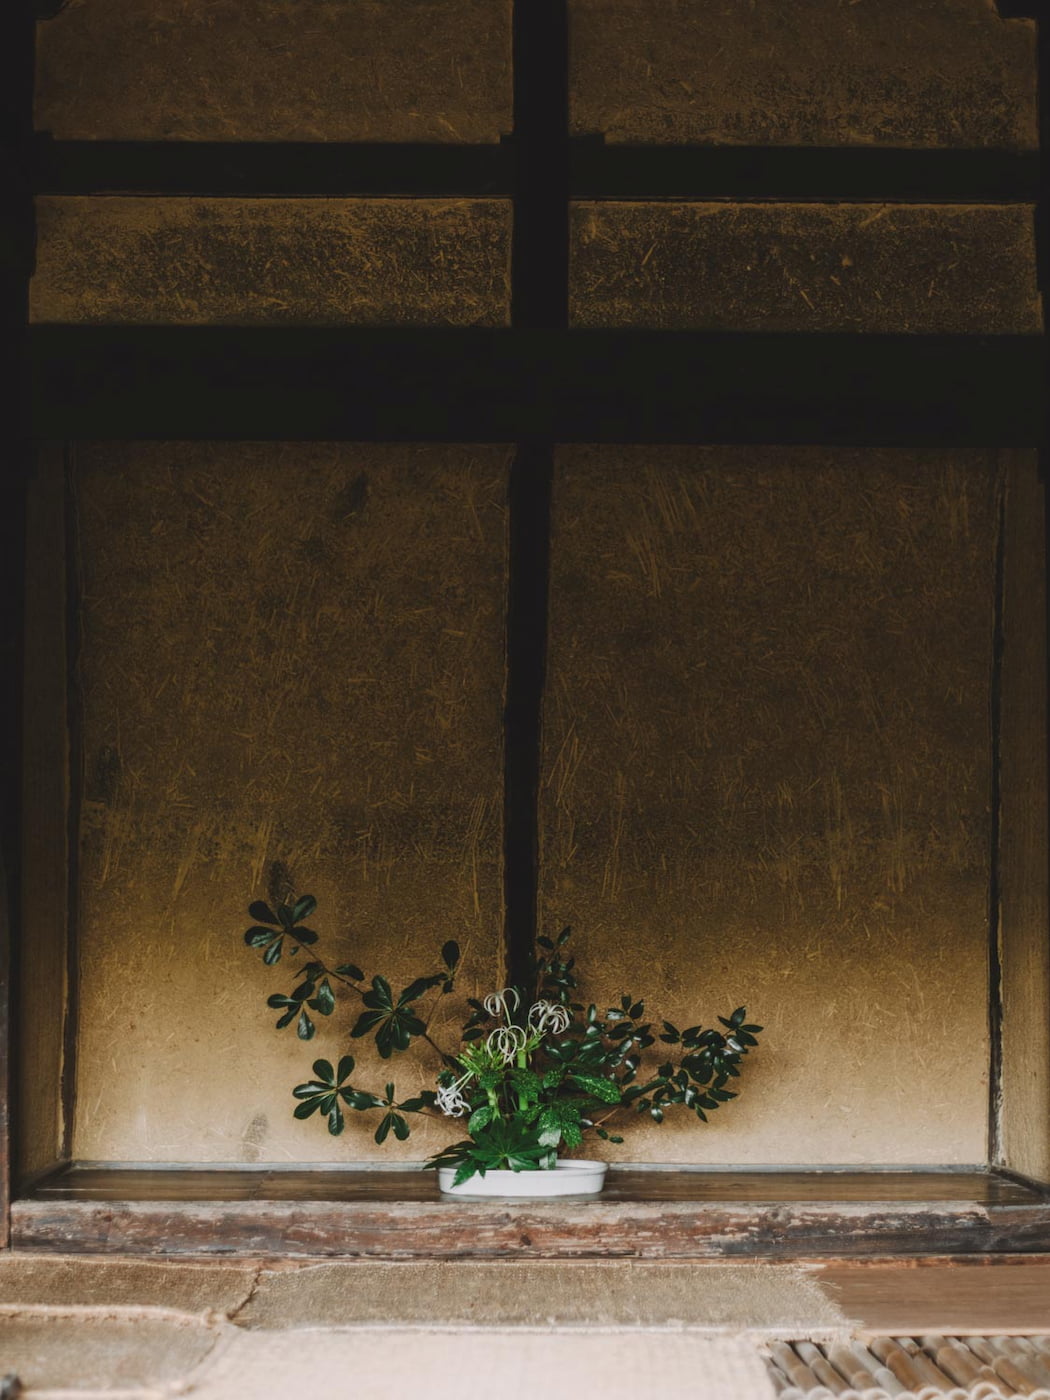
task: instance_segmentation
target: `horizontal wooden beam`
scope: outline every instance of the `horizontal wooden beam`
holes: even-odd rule
[[[511,197],[518,155],[515,137],[489,145],[406,143],[58,141],[38,133],[33,150],[33,183],[36,193],[58,195],[101,193],[236,196]],[[1039,190],[1039,158],[1037,152],[996,150],[924,150],[861,147],[823,148],[627,145],[606,145],[601,137],[584,137],[570,142],[570,194],[577,199],[707,199],[942,203],[1035,201]]]
[[[177,142],[54,141],[45,133],[36,137],[33,182],[36,193],[65,195],[103,193],[171,195],[445,197],[511,196],[514,188],[516,152],[510,143],[485,145],[409,143],[267,142]]]
[[[90,327],[36,326],[30,336],[32,434],[40,438],[238,438],[473,441],[713,442],[1033,446],[1041,437],[1043,344],[1041,336],[778,335],[604,330],[337,330],[333,329]]]
[[[801,201],[914,202],[925,204],[1036,201],[1040,188],[1039,153],[1034,151],[984,150],[932,150],[865,147],[817,148],[704,146],[606,145],[600,138],[573,143],[571,172],[573,196],[591,199],[712,199]]]

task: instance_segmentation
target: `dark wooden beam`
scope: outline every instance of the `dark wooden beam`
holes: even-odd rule
[[[30,335],[32,431],[41,438],[251,438],[360,440],[831,443],[1029,447],[1041,441],[1043,415],[1043,344],[1039,336],[906,336],[758,334],[581,330],[424,331],[37,326]]]
[[[515,192],[520,144],[515,136],[493,145],[402,143],[274,143],[60,141],[40,132],[33,147],[33,186],[36,193],[62,195],[97,193],[218,196],[511,197]],[[565,191],[577,199],[707,199],[890,202],[995,202],[1036,201],[1039,191],[1039,156],[1035,151],[752,147],[606,145],[600,136],[572,140]],[[543,94],[542,82],[530,86]]]
[[[950,203],[1035,201],[1039,193],[1039,153],[998,150],[930,150],[860,147],[822,148],[626,145],[606,145],[602,137],[578,138],[572,145],[571,178],[573,197],[591,199],[716,199],[818,202],[828,201]]]
[[[5,476],[0,485],[0,1249],[9,1245],[9,1208],[17,1113],[13,1061],[17,1048],[17,1003],[10,991],[17,973],[21,915],[22,636],[24,609],[25,497],[28,458],[25,347],[29,278],[33,261],[33,211],[29,176],[32,109],[33,24],[29,5],[17,0],[0,12],[0,180],[5,196],[0,208],[0,399],[0,458]]]
[[[542,703],[545,683],[549,556],[549,529],[554,453],[548,420],[522,411],[495,436],[516,438],[518,447],[510,481],[506,699],[504,715],[504,929],[508,983],[524,987],[528,984],[536,935],[539,858],[538,799],[541,762]],[[568,323],[569,289],[568,73],[569,69],[567,0],[516,0],[513,13],[514,71],[514,143],[517,156],[511,270],[511,337],[543,338],[561,335]],[[513,373],[513,390],[528,392],[529,380]],[[494,405],[505,410],[509,385],[502,386]]]
[[[548,444],[520,444],[511,472],[509,496],[509,582],[507,604],[507,669],[504,717],[504,911],[508,985],[528,988],[530,984],[538,906],[539,837],[538,800],[541,765],[542,709],[546,672],[550,515],[553,478],[553,448]]]
[[[1006,558],[1006,481],[1000,481],[995,542],[991,673],[988,709],[990,756],[989,810],[990,814],[987,903],[987,963],[989,1062],[987,1157],[990,1164],[1003,1162],[1003,963],[1004,949],[1002,865],[1003,815],[1002,811],[1004,740],[1002,719],[1005,636],[1004,621]]]
[[[37,135],[33,150],[33,182],[36,193],[66,195],[97,193],[222,196],[510,197],[514,188],[516,152],[511,143],[486,145],[405,143],[271,143],[56,141],[44,133]]]

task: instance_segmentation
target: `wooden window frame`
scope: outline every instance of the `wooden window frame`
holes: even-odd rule
[[[520,977],[531,948],[536,911],[540,707],[544,688],[550,500],[556,442],[826,444],[1044,449],[1046,352],[1043,336],[749,334],[569,329],[568,214],[573,198],[1026,202],[1040,195],[1041,155],[1011,152],[607,147],[602,139],[569,136],[567,0],[514,0],[514,132],[493,146],[61,142],[31,131],[33,16],[28,5],[12,7],[0,77],[13,97],[6,133],[17,201],[12,244],[25,253],[6,277],[4,334],[25,374],[8,374],[3,390],[10,445],[0,500],[0,593],[8,602],[1,637],[0,851],[8,889],[0,904],[0,1247],[11,1241],[11,1144],[18,1120],[9,1067],[19,1039],[10,991],[20,932],[21,719],[26,485],[38,443],[81,438],[265,438],[299,440],[513,442],[505,788],[505,898],[509,977]],[[514,202],[510,327],[457,331],[27,326],[33,195],[99,191],[156,194],[505,197]],[[572,1212],[522,1210],[484,1248],[550,1257],[628,1251],[639,1200],[655,1202],[652,1253],[843,1253],[845,1230],[865,1252],[1050,1249],[1047,1183],[1026,1181],[1002,1165],[996,1129],[1001,1057],[993,1051],[988,1179],[1017,1186],[931,1204],[928,1190],[903,1194],[891,1210],[879,1196],[849,1206],[800,1188],[786,1205],[768,1184],[705,1216],[711,1198],[694,1183],[637,1185],[590,1242]],[[58,1184],[25,1205],[13,1242],[32,1248],[198,1249],[207,1230],[219,1230],[221,1251],[251,1248],[259,1200],[239,1208],[200,1204],[167,1213],[152,1196],[89,1208]],[[473,1228],[469,1216],[402,1198],[397,1205],[300,1203],[301,1235],[315,1252],[457,1254]],[[1040,70],[1045,80],[1050,33],[1043,0],[999,0],[1003,16],[1040,16]],[[1000,1042],[1000,963],[993,917],[989,945],[993,1046]],[[1037,234],[1041,288],[1047,285],[1048,214],[1040,201]],[[269,1248],[281,1248],[288,1205],[271,1211]],[[1042,81],[1042,150],[1047,146],[1046,81]]]

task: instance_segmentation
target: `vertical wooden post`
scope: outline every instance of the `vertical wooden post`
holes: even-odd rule
[[[993,1100],[992,1161],[1033,1178],[1050,1181],[1050,941],[1048,937],[1047,673],[1045,558],[1045,485],[1038,477],[1035,453],[1003,453],[1005,483],[1002,552],[999,831],[998,945],[1000,976],[1000,1084]]]
[[[536,929],[538,873],[540,854],[537,807],[546,647],[550,509],[554,446],[548,435],[549,405],[539,404],[535,435],[520,442],[512,470],[509,498],[510,529],[507,678],[504,733],[504,855],[505,939],[508,979],[512,984],[526,984]],[[514,142],[517,156],[513,233],[511,317],[515,329],[559,330],[568,325],[568,253],[569,165],[568,124],[568,25],[566,0],[517,0],[514,9]]]
[[[5,196],[0,217],[0,395],[0,701],[0,1249],[9,1244],[13,1106],[11,1062],[12,968],[18,959],[19,911],[21,715],[25,489],[28,425],[25,354],[29,278],[33,260],[33,215],[31,186],[33,18],[28,0],[16,0],[0,10],[0,174]]]
[[[24,449],[18,443],[9,457],[5,476],[0,484],[0,1248],[9,1243],[10,1203],[13,1159],[14,1094],[12,985],[17,972],[21,890],[20,867],[21,829],[22,669],[25,488],[22,461]]]

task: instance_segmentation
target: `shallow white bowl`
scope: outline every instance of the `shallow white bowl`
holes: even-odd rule
[[[476,1174],[459,1186],[453,1186],[455,1167],[438,1167],[438,1184],[442,1194],[475,1197],[528,1198],[557,1197],[598,1194],[602,1189],[607,1169],[607,1163],[591,1160],[569,1159],[558,1161],[553,1170],[520,1171],[490,1170],[482,1177]]]

